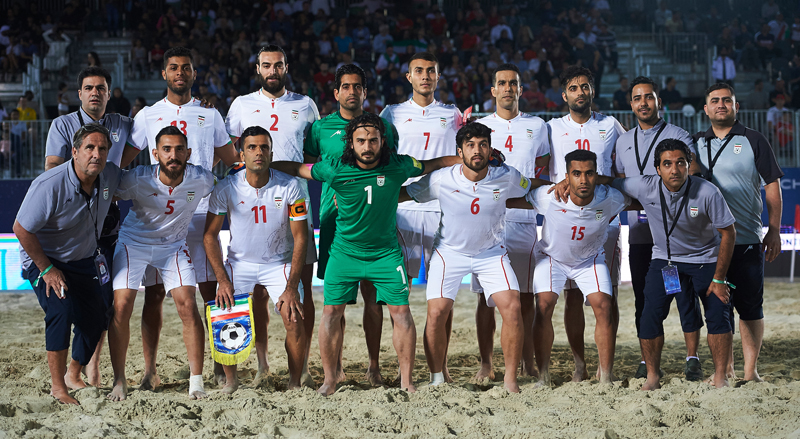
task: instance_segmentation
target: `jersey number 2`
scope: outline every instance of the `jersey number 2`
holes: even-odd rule
[[[278,115],[274,114],[272,114],[271,117],[273,119],[273,123],[269,129],[271,131],[278,131],[277,125],[279,120]]]
[[[186,130],[187,124],[187,122],[182,120],[180,121],[175,121],[175,120],[170,123],[171,127],[172,126],[178,127],[180,130],[184,135],[188,135]]]

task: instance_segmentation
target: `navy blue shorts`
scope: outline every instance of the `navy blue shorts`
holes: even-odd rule
[[[703,325],[699,303],[702,301],[707,329],[709,334],[724,334],[732,331],[730,319],[730,304],[723,304],[719,298],[712,294],[707,297],[706,293],[715,272],[715,263],[703,264],[673,263],[678,269],[682,291],[673,295],[666,295],[661,269],[667,265],[667,260],[653,259],[646,278],[646,284],[644,293],[645,299],[642,317],[638,333],[640,339],[653,339],[664,335],[663,322],[668,315],[671,302],[674,296],[678,307],[683,332],[693,332],[699,330]]]
[[[46,296],[45,284],[42,280],[33,289],[44,312],[46,345],[46,351],[60,351],[68,349],[70,345],[70,331],[74,333],[72,344],[72,358],[82,365],[88,364],[101,337],[106,316],[106,307],[102,295],[102,288],[98,281],[93,258],[66,263],[50,258],[51,263],[64,273],[68,290],[64,299],[58,298],[60,291]],[[22,274],[33,284],[41,272],[34,263]]]
[[[726,279],[737,288],[730,290],[732,307],[731,314],[731,323],[735,328],[733,310],[734,308],[739,315],[740,319],[746,321],[763,319],[764,254],[762,244],[743,245],[735,245]]]
[[[113,279],[101,287],[104,304],[106,308],[106,317],[102,328],[107,331],[112,318],[114,310],[113,303],[114,296],[113,287]],[[112,236],[103,237],[98,241],[98,245],[103,253],[106,259],[109,271],[109,273],[112,273],[113,261],[113,257],[116,245],[118,239],[118,235],[110,235]]]
[[[631,244],[629,247],[629,261],[632,281],[631,281],[634,294],[635,304],[635,324],[638,332],[640,326],[640,322],[644,304],[644,291],[646,282],[646,278],[651,262],[653,244]]]

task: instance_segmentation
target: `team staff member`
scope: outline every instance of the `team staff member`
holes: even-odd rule
[[[128,144],[133,122],[133,119],[114,113],[106,114],[106,108],[110,95],[111,76],[105,69],[98,67],[87,67],[78,74],[78,95],[82,105],[79,110],[56,118],[51,125],[47,136],[45,170],[51,169],[63,163],[71,158],[72,142],[75,133],[84,125],[94,123],[102,125],[110,131],[111,144],[107,160],[121,167],[125,167],[135,158],[139,151]],[[116,204],[112,204],[106,217],[99,245],[110,267],[113,262],[114,246],[118,238],[119,220],[119,210]],[[104,333],[98,345],[95,354],[85,370],[89,384],[99,387],[102,381],[99,369],[99,361],[103,345]],[[113,299],[113,291],[110,284],[106,284],[103,293],[106,307],[111,310]],[[104,330],[108,329],[109,320],[106,318]]]
[[[45,329],[46,347],[52,385],[51,393],[60,403],[79,404],[68,392],[69,388],[76,389],[87,386],[80,377],[81,367],[89,363],[101,337],[106,311],[101,282],[109,282],[108,264],[98,253],[98,242],[105,218],[123,173],[114,163],[106,163],[111,141],[108,130],[101,125],[90,124],[78,129],[73,140],[72,159],[33,180],[19,211],[13,229],[22,246],[21,257],[24,276],[31,281],[40,304],[45,313]],[[72,358],[66,369],[70,329],[74,332]]]
[[[763,302],[764,252],[767,261],[772,262],[780,252],[781,246],[779,230],[782,211],[782,200],[780,179],[783,175],[769,143],[762,134],[743,125],[736,118],[739,108],[733,87],[724,83],[718,83],[709,87],[706,93],[705,111],[711,121],[711,126],[707,131],[696,134],[698,159],[705,177],[720,189],[736,220],[736,242],[728,275],[729,280],[738,287],[732,292],[732,303],[740,318],[740,328],[744,358],[744,379],[750,381],[762,381],[757,371],[757,362],[762,343],[764,329]],[[763,180],[766,195],[769,229],[762,241],[763,228],[761,217],[763,207],[760,192]],[[735,378],[732,355],[729,361],[728,378]],[[735,326],[734,317],[731,313],[731,324]]]
[[[659,117],[661,101],[657,94],[657,86],[652,79],[641,76],[634,79],[630,88],[630,105],[638,124],[635,128],[620,135],[616,145],[615,169],[618,177],[649,175],[658,175],[651,159],[653,150],[661,139],[676,139],[685,143],[693,153],[694,143],[690,135],[683,129],[667,122]],[[641,210],[628,212],[629,238],[629,259],[635,302],[635,325],[639,328],[644,299],[645,278],[651,261],[653,242],[646,213]],[[687,351],[685,374],[687,380],[694,381],[702,380],[703,376],[697,350],[699,342],[699,333],[684,334]],[[634,378],[645,378],[647,374],[645,363],[641,361]],[[699,171],[697,162],[693,159],[689,171],[692,176]]]
[[[363,113],[363,104],[367,94],[365,72],[360,67],[353,64],[347,64],[336,70],[334,96],[339,103],[339,110],[318,121],[314,122],[304,144],[305,163],[316,163],[319,159],[323,162],[341,158],[345,145],[344,134],[347,123]],[[368,281],[361,281],[360,288],[364,302],[363,327],[366,339],[369,362],[366,373],[367,380],[375,387],[383,384],[379,363],[380,345],[383,321],[383,308],[375,302],[376,288]],[[327,183],[323,183],[320,204],[320,228],[318,265],[317,278],[324,279],[330,249],[336,230],[336,220],[338,211],[334,199],[334,192]],[[396,150],[398,137],[395,127],[385,119],[382,119],[386,129],[386,140],[390,149]]]

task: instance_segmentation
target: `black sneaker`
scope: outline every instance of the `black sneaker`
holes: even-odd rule
[[[635,378],[639,379],[640,378],[647,378],[647,371],[646,364],[640,362],[639,366],[634,377]]]
[[[687,361],[685,369],[685,377],[687,381],[702,381],[704,376],[702,371],[701,364],[699,360],[695,358],[692,358]]]

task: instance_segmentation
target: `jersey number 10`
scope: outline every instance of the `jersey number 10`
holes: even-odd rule
[[[577,139],[575,142],[576,146],[577,144],[577,149],[582,150],[590,150],[590,143],[588,139]]]

